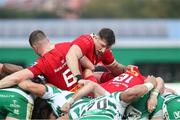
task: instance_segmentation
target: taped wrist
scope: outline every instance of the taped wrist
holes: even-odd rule
[[[149,92],[152,88],[153,90],[153,86],[154,87],[152,83],[145,83],[144,85],[147,87],[148,91]]]
[[[159,95],[159,91],[157,89],[153,89],[153,92],[152,90],[151,95],[159,96],[157,95]]]

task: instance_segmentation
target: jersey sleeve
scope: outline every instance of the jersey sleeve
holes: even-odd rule
[[[35,64],[27,68],[34,74],[34,77],[37,77],[39,74],[44,73],[44,66],[42,61],[40,60],[42,59],[39,59],[34,63]]]
[[[101,58],[103,64],[105,65],[109,65],[113,63],[115,59],[110,49],[106,49],[106,50],[102,57]]]
[[[71,43],[74,45],[78,45],[79,46],[81,50],[83,55],[85,55],[89,50],[89,49],[93,44],[92,40],[90,39],[92,39],[90,35],[82,35],[76,39]]]
[[[49,99],[53,97],[54,95],[53,88],[47,85],[45,85],[46,89],[46,90],[44,94],[41,98],[44,99]]]

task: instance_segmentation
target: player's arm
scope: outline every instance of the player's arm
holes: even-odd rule
[[[95,68],[91,61],[85,56],[83,56],[80,60],[80,62],[83,68],[90,69],[88,70],[94,71],[95,69]]]
[[[162,93],[163,93],[164,89],[164,80],[160,77],[156,77],[156,80],[157,84],[156,88],[153,89],[157,92],[159,93],[157,94]],[[145,79],[145,82],[148,82],[148,79]]]
[[[17,65],[7,63],[1,64],[0,62],[0,79],[1,79],[6,76],[13,73],[23,69],[22,67]]]
[[[18,86],[26,91],[32,92],[31,93],[36,95],[40,97],[43,96],[46,90],[46,88],[43,84],[35,83],[29,80],[27,80],[20,82],[18,85]]]
[[[163,93],[164,89],[164,82],[162,78],[160,77],[157,77],[156,79],[157,85],[151,92],[149,100],[148,98],[147,107],[149,112],[153,112],[155,109],[157,105],[158,99],[158,97],[159,93]]]
[[[119,63],[115,60],[114,59],[113,63],[112,63],[108,65],[106,65],[108,69],[112,72],[114,76],[118,76],[120,74],[124,73],[126,70],[126,66],[123,65]]]
[[[4,76],[3,72],[2,71],[3,65],[4,64],[0,63],[0,78],[1,80]]]
[[[79,46],[77,45],[72,45],[68,52],[66,56],[66,60],[67,64],[74,76],[79,75],[81,75],[81,73],[79,69],[78,70],[79,67],[78,62],[79,64],[79,59],[81,59],[83,55],[81,50]]]
[[[162,95],[171,94],[176,94],[178,93],[174,90],[170,88],[165,87],[164,89],[164,93],[163,91]]]
[[[19,71],[23,69],[23,67],[18,65],[6,63],[4,63],[2,69],[3,72],[7,74],[11,74],[15,72]]]
[[[89,93],[93,93],[94,95],[94,97],[102,96],[107,94],[107,91],[102,87],[98,84],[92,81],[88,80],[82,80],[78,82],[79,84],[83,86],[82,88],[77,91],[79,92],[77,92],[71,97],[75,100],[77,100],[83,97],[84,96],[88,95]]]
[[[72,97],[68,99],[66,103],[65,103],[61,109],[61,111],[65,112],[66,113],[69,111],[70,107],[74,102],[87,95],[90,93],[93,93],[95,97],[96,97],[109,94],[106,90],[96,83],[88,80],[81,80],[80,79],[79,84],[83,85],[83,87],[80,87],[82,88],[78,90]]]
[[[33,73],[29,70],[28,69],[25,69],[21,70],[12,74],[7,76],[0,80],[0,88],[10,87],[11,86],[16,85],[22,81],[28,79],[33,78],[34,77]]]
[[[155,77],[151,76],[150,76],[146,79],[149,79],[149,82],[144,84],[133,86],[135,87],[130,88],[125,91],[121,93],[120,98],[122,100],[127,103],[130,103],[143,95],[148,92],[155,87],[156,87],[156,81]]]

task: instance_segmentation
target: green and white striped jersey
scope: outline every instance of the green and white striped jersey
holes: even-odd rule
[[[71,109],[70,113],[70,119],[77,119],[77,113],[79,113],[79,118],[82,119],[101,119],[111,119],[109,120],[116,119],[122,119],[122,115],[124,114],[124,111],[127,105],[127,103],[125,103],[122,101],[120,101],[120,92],[115,92],[107,96],[101,96],[94,99],[92,99],[86,104],[80,107],[76,106],[76,109]]]
[[[30,94],[28,94],[21,89],[15,86],[11,88],[8,88],[0,89],[2,91],[7,91],[14,92],[15,95],[16,93],[24,97],[30,104],[34,104],[33,96]],[[7,93],[6,93],[7,95],[9,94]],[[11,92],[11,94],[12,94],[12,93]]]
[[[180,118],[180,96],[175,94],[166,94],[168,95],[164,95],[163,111],[164,117],[166,120],[170,120],[174,119],[178,120],[177,119],[179,120]]]
[[[122,101],[120,101],[120,95],[119,91],[114,93],[107,96],[101,96],[93,99],[87,98],[89,97],[84,97],[81,99],[75,102],[71,107],[69,114],[70,119],[76,119],[88,117],[92,118],[98,116],[99,116],[111,119],[120,119],[122,116],[127,105],[127,104]],[[52,107],[54,111],[57,116],[61,116],[61,113],[60,108],[64,105],[68,98],[70,98],[73,94],[72,92],[61,90],[55,87],[49,86],[47,86],[47,90],[43,97],[41,98],[46,99],[47,99],[48,102]]]
[[[126,119],[130,120],[134,119],[135,120],[147,120],[150,118],[148,117],[153,117],[155,114],[161,110],[162,110],[163,101],[164,101],[162,97],[159,94],[158,98],[158,102],[156,108],[153,112],[154,113],[149,113],[147,107],[147,102],[149,98],[150,94],[150,92],[148,92],[148,93],[134,101],[128,106],[125,113]]]
[[[5,118],[10,117],[18,119],[27,119],[25,120],[31,119],[32,112],[33,108],[34,100],[33,102],[33,97],[29,94],[28,94],[15,86],[16,87],[10,88],[0,89],[0,119],[7,119]]]
[[[74,93],[69,91],[58,89],[57,87],[51,86],[46,85],[46,91],[44,95],[43,94],[42,99],[46,99],[49,104],[50,104],[53,110],[56,115],[56,116],[60,117],[62,113],[61,110],[61,108]],[[90,99],[91,98],[84,97],[73,104],[72,106],[72,108],[75,104],[80,103],[82,104],[78,106],[82,106],[82,105],[87,103]]]

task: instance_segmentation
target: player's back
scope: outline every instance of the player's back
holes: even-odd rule
[[[178,119],[179,120],[180,118],[180,96],[175,94],[168,94],[164,96],[163,111],[164,117],[168,120],[174,119]]]
[[[148,120],[150,116],[151,117],[152,117],[156,115],[156,113],[157,113],[162,110],[163,100],[162,96],[160,95],[158,95],[157,100],[158,98],[156,108],[153,112],[153,113],[148,112],[147,106],[147,102],[149,98],[151,93],[150,92],[148,93],[143,96],[142,96],[136,100],[131,103],[127,108],[125,114],[127,120],[131,120],[134,119],[139,120],[143,119],[143,120],[147,119]]]
[[[51,106],[53,110],[56,115],[56,116],[60,117],[62,113],[61,108],[67,101],[70,97],[72,97],[74,93],[69,91],[59,89],[59,88],[52,86],[50,86],[46,85],[46,89],[47,89],[45,93],[42,97],[42,99],[48,100],[47,101]],[[73,110],[73,107],[79,107],[83,105],[83,103],[86,103],[91,99],[87,98],[83,98],[74,103],[71,107]],[[84,100],[86,101],[83,101]]]
[[[71,109],[70,114],[70,118],[72,119],[76,119],[80,117],[80,119],[97,119],[95,120],[102,119],[120,119],[122,115],[123,114],[126,107],[126,104],[122,103],[119,99],[120,94],[119,92],[115,92],[107,96],[101,96],[93,99],[88,102],[82,106],[78,107],[77,105],[76,109]]]
[[[145,79],[145,78],[146,77],[142,76],[137,67],[132,67],[132,68],[126,71],[125,73],[121,74],[118,76],[106,82],[101,84],[101,86],[111,93],[117,91],[121,91],[126,90],[126,89],[134,86],[139,84],[143,84]]]
[[[7,117],[11,118],[22,119],[31,119],[31,113],[33,108],[33,104],[34,104],[32,96],[28,94],[20,89],[16,88],[18,87],[12,87],[14,88],[10,88],[0,89],[0,119],[5,119]]]

